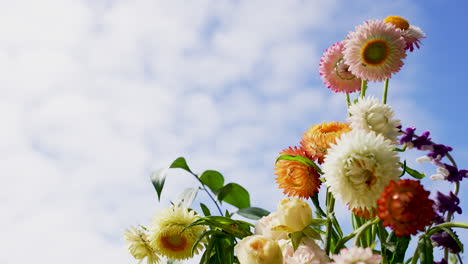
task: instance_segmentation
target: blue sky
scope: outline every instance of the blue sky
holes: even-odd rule
[[[399,14],[424,30],[427,36],[421,49],[409,55],[402,70],[391,80],[389,101],[404,124],[418,126],[418,131],[431,130],[435,141],[453,146],[455,157],[461,167],[468,168],[468,144],[464,136],[468,121],[465,101],[468,93],[464,87],[466,53],[463,48],[467,40],[465,15],[468,10],[465,1],[325,1],[164,1],[142,0],[90,1],[70,0],[18,1],[0,1],[0,83],[3,93],[0,99],[0,149],[3,186],[0,196],[0,203],[6,211],[0,221],[4,229],[0,255],[0,263],[131,263],[121,239],[121,232],[130,225],[146,224],[157,209],[167,206],[182,190],[195,184],[185,173],[172,171],[166,185],[162,202],[158,203],[148,175],[152,170],[169,165],[178,156],[185,156],[195,172],[216,168],[231,181],[239,182],[250,191],[253,204],[273,211],[282,195],[274,183],[273,164],[278,152],[291,145],[297,145],[303,132],[312,125],[324,121],[345,120],[345,99],[324,87],[318,75],[318,62],[324,50],[365,20]],[[427,180],[423,183],[432,191],[450,189],[448,185]],[[380,97],[381,84],[372,84],[368,92]],[[422,154],[411,151],[406,159],[411,160]],[[461,200],[466,196],[466,180],[462,185]],[[432,167],[422,167],[430,176]],[[459,221],[468,221],[465,215]]]

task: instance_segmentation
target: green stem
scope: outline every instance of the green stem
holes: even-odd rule
[[[361,98],[364,98],[365,96],[366,91],[367,87],[367,82],[366,80],[362,80],[361,83]]]
[[[389,78],[385,79],[384,84],[384,88],[382,102],[384,104],[386,104],[387,100],[388,89],[389,79],[387,79]]]
[[[326,214],[322,209],[319,202],[318,197],[318,193],[315,193],[314,196],[310,197],[316,209],[316,213],[317,213],[319,217],[326,217]]]
[[[220,216],[223,216],[223,213],[219,205],[212,195],[211,194],[207,189],[206,186],[197,175],[192,172],[190,172],[199,182],[202,186],[202,189],[206,192],[209,197],[213,202],[217,208],[220,214]]]
[[[447,222],[435,226],[428,231],[430,232],[427,232],[427,236],[429,237],[440,230],[440,229],[444,227],[447,228],[463,228],[468,229],[468,222]]]
[[[349,108],[351,105],[351,101],[349,93],[346,93],[346,99],[347,107]]]
[[[379,222],[379,218],[375,218],[375,219],[366,223],[356,230],[348,235],[339,240],[335,248],[334,253],[335,254],[337,254],[339,251],[344,245],[347,242],[358,234],[360,234],[368,228],[374,224]]]

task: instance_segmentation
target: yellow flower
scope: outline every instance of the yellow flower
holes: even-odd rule
[[[283,262],[282,253],[277,241],[269,239],[259,235],[254,235],[243,238],[234,248],[235,253],[239,260],[240,264],[282,264]]]
[[[335,143],[336,139],[340,137],[342,133],[346,133],[351,131],[350,125],[346,123],[334,122],[326,122],[310,127],[303,135],[301,144],[308,155],[313,159],[317,159],[319,164],[323,163],[324,157],[327,153],[327,151],[331,144]]]
[[[156,249],[160,254],[165,256],[170,259],[181,260],[193,257],[192,256],[192,248],[198,238],[206,228],[203,226],[194,226],[184,230],[184,228],[199,218],[195,212],[186,208],[175,206],[161,210],[154,218],[151,223],[149,235],[152,247]],[[201,243],[195,248],[194,253],[196,254],[203,249],[203,244]]]
[[[278,205],[278,218],[280,225],[284,227],[290,232],[294,232],[301,231],[311,223],[312,217],[312,210],[308,203],[301,199],[297,198],[286,198],[282,199]]]
[[[125,230],[124,235],[124,240],[128,242],[128,249],[131,255],[141,263],[146,257],[147,261],[147,264],[154,264],[159,262],[159,257],[155,253],[154,249],[150,245],[147,234],[143,230],[135,228],[134,226],[129,229]]]

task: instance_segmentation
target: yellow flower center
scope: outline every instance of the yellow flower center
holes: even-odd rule
[[[402,30],[407,30],[409,27],[410,26],[408,21],[399,16],[389,16],[383,20],[386,23],[390,23],[394,25],[396,27]]]
[[[161,241],[164,247],[172,251],[182,251],[186,249],[187,244],[187,240],[184,236],[180,235],[166,235],[168,236],[163,236],[161,237]]]
[[[389,46],[385,40],[381,39],[373,39],[365,44],[361,50],[361,55],[362,61],[366,64],[374,66],[378,66],[383,64],[387,59],[389,56],[389,50],[390,50]]]

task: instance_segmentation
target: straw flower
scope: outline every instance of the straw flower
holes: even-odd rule
[[[147,264],[154,264],[159,262],[159,257],[155,253],[154,249],[150,246],[150,242],[149,242],[147,233],[143,230],[134,227],[130,227],[130,229],[125,230],[124,235],[124,239],[128,244],[128,249],[130,253],[135,259],[139,260],[141,264],[146,257]]]
[[[401,29],[402,33],[401,33],[406,43],[405,48],[405,50],[409,50],[410,52],[414,51],[414,46],[416,46],[419,50],[421,43],[421,39],[426,37],[425,33],[418,27],[413,25],[410,25],[408,21],[398,16],[389,16],[383,20],[384,22],[392,24],[396,27],[400,29]]]
[[[349,248],[345,248],[341,249],[339,255],[333,255],[332,257],[335,261],[331,263],[340,264],[352,264],[356,263],[363,264],[379,264],[382,259],[381,255],[373,254],[373,253],[371,248],[362,248],[353,246],[355,247]]]
[[[283,260],[282,253],[277,241],[266,238],[259,235],[253,235],[244,238],[235,245],[234,251],[239,260],[240,264],[282,264]]]

